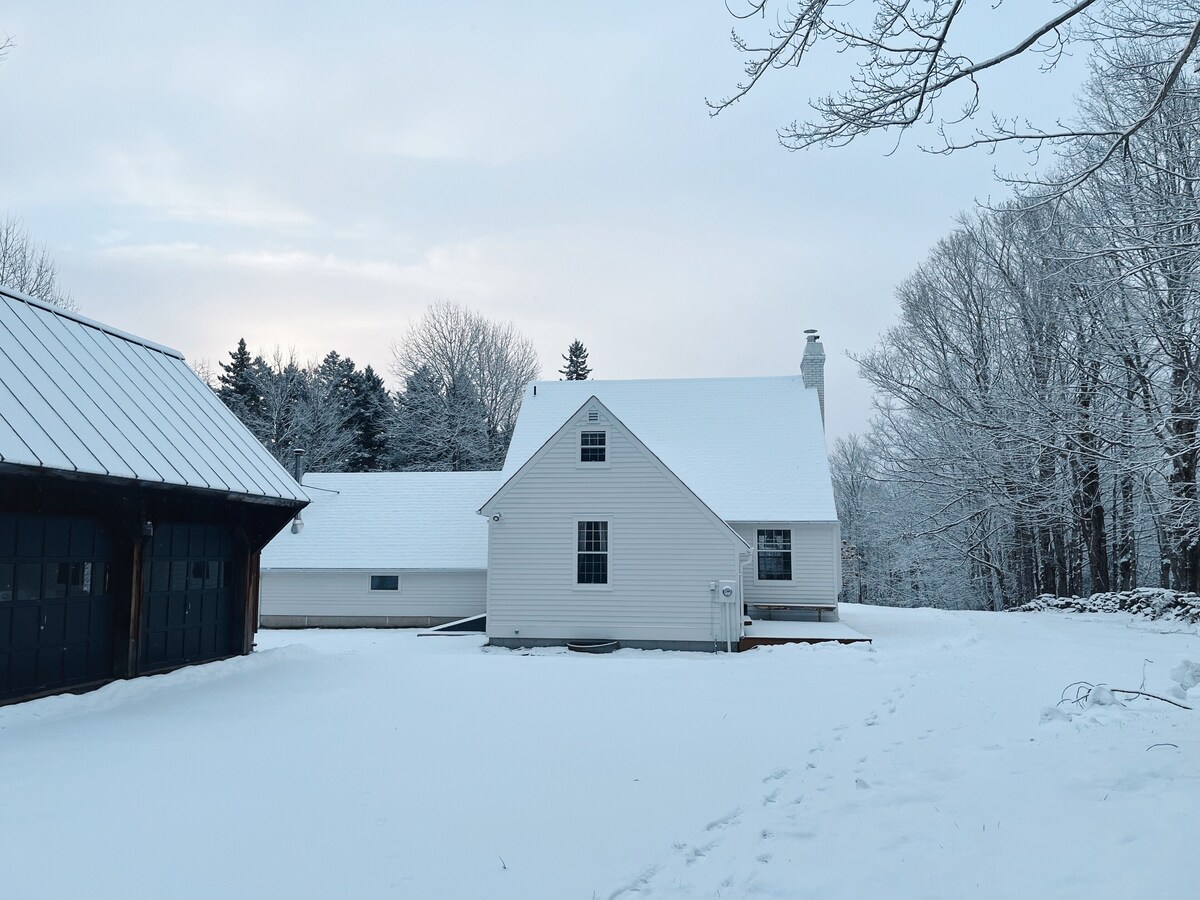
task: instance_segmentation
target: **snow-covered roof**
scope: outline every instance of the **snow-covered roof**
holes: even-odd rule
[[[502,483],[501,472],[470,472],[309,473],[304,476],[304,485],[313,501],[302,513],[304,528],[296,535],[287,527],[262,550],[262,569],[487,569],[487,521],[475,512]]]
[[[306,501],[305,493],[214,393],[186,366],[181,353],[0,287],[0,462],[72,473],[82,473],[211,490],[273,500]]]
[[[671,470],[725,521],[837,521],[817,391],[805,389],[801,376],[782,377],[606,381],[602,380],[536,382],[527,387],[504,468],[506,478],[516,472],[590,396],[595,395]]]

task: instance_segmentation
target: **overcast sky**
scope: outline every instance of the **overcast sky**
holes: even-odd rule
[[[393,344],[430,302],[447,298],[516,324],[541,354],[543,377],[554,377],[570,340],[586,343],[596,378],[790,374],[798,372],[804,327],[819,328],[826,348],[828,428],[831,438],[866,427],[870,395],[845,353],[864,351],[895,318],[894,289],[973,199],[1004,193],[992,180],[993,156],[925,156],[912,141],[868,140],[845,149],[790,153],[778,146],[774,129],[799,115],[817,71],[782,73],[723,116],[709,118],[703,100],[731,90],[743,63],[727,42],[732,22],[721,0],[323,3],[15,2],[0,6],[0,29],[17,43],[0,67],[0,214],[19,216],[30,235],[46,244],[82,313],[180,349],[189,359],[219,361],[244,336],[252,349],[292,346],[303,360],[334,350],[387,372]],[[1038,88],[1032,76],[1010,79],[1001,98],[1023,110]],[[979,30],[981,48],[995,35]]]

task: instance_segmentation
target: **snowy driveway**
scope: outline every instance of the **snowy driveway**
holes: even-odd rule
[[[1145,700],[1081,713],[1071,721],[1038,721],[1068,683],[1082,679],[1136,688],[1167,691],[1169,670],[1185,658],[1200,661],[1197,631],[1114,616],[1000,615],[845,607],[846,623],[876,638],[875,646],[774,647],[733,655],[623,651],[610,656],[483,650],[479,638],[419,638],[410,632],[263,632],[255,656],[114,685],[83,697],[58,697],[0,709],[0,898],[130,897],[332,898],[339,897],[483,898],[810,897],[1185,897],[1194,889],[1194,821],[1200,802],[1200,714]]]

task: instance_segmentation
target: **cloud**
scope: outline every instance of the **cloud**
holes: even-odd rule
[[[241,185],[203,183],[186,172],[192,168],[174,148],[160,140],[150,140],[135,149],[111,147],[101,152],[102,187],[115,203],[146,209],[161,217],[181,222],[252,227],[304,226],[313,223],[313,217],[305,212],[261,196],[252,188]]]

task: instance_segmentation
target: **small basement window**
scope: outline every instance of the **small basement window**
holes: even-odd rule
[[[399,591],[399,575],[370,575],[370,591]]]
[[[761,581],[781,580],[786,581],[792,580],[792,550],[790,529],[758,529],[757,534],[757,578]]]
[[[606,431],[582,431],[580,435],[580,462],[586,463],[591,462],[602,463],[606,462]]]

